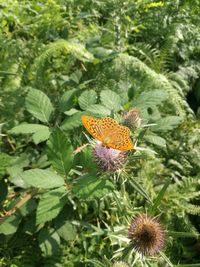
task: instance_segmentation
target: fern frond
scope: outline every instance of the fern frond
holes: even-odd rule
[[[88,52],[84,46],[78,43],[66,41],[66,40],[61,39],[47,45],[42,53],[38,58],[37,57],[33,66],[33,70],[35,70],[36,74],[36,82],[41,82],[45,71],[48,65],[53,58],[58,57],[61,55],[63,55],[69,58],[69,67],[72,66],[75,61],[78,60],[85,62],[88,62],[93,60],[93,55],[89,52]],[[72,58],[69,57],[71,56]]]

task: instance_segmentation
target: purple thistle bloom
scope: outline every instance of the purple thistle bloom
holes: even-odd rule
[[[115,171],[121,168],[122,168],[123,165],[125,161],[126,156],[126,152],[124,151],[119,150],[111,148],[109,148],[103,145],[101,142],[97,141],[96,146],[95,144],[94,149],[93,151],[95,160],[97,164],[102,170],[107,171]]]
[[[132,220],[131,224],[129,228],[129,233],[128,235],[131,240],[131,242],[135,249],[142,254],[144,254],[153,255],[157,253],[163,248],[164,244],[164,231],[161,225],[157,219],[153,218],[150,217],[145,214],[141,214],[132,219]]]

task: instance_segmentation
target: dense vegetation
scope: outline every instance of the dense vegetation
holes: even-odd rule
[[[0,116],[1,120],[0,133],[0,266],[24,267],[43,266],[89,267],[116,266],[145,266],[200,266],[200,127],[200,16],[200,0],[127,0],[123,1],[117,0],[1,0],[0,5]],[[91,137],[83,127],[80,117],[84,114],[96,117],[112,117],[121,124],[125,123],[126,113],[134,108],[135,118],[131,117],[129,125],[133,142],[137,142],[136,148],[125,155],[126,160],[118,170],[106,171],[96,159],[93,149],[94,144],[86,145]],[[131,246],[128,233],[132,218],[141,214],[147,214],[151,217],[157,217],[165,232],[165,246],[152,257],[146,252],[143,256]]]

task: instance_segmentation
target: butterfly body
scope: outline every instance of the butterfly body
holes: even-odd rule
[[[117,123],[114,119],[110,118],[104,118],[102,119],[89,116],[82,116],[82,121],[84,126],[91,135],[96,139],[100,141],[107,147],[116,149],[121,150],[130,150],[134,148],[134,146],[131,140],[130,135],[130,131],[128,127],[122,126]]]

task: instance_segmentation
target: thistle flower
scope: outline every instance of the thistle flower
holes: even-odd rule
[[[128,126],[129,127],[131,127],[140,128],[141,124],[141,120],[142,121],[139,114],[139,110],[136,108],[134,108],[132,109],[124,115],[124,124]]]
[[[128,267],[130,266],[126,263],[122,261],[117,261],[119,262],[115,262],[113,266],[114,267]]]
[[[131,224],[129,228],[129,233],[128,235],[131,240],[131,242],[135,249],[142,254],[144,254],[153,255],[160,251],[164,245],[164,231],[161,225],[158,221],[157,219],[149,217],[145,214],[140,214],[140,215],[133,218]]]
[[[97,141],[94,147],[93,153],[94,155],[95,160],[97,164],[102,170],[107,171],[115,171],[121,168],[125,162],[126,154],[126,152],[119,150],[111,148],[109,148],[103,145],[101,142]]]

